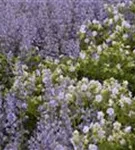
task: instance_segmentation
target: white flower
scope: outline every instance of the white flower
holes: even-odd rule
[[[61,74],[59,77],[60,80],[63,80],[64,78],[63,74],[62,76]]]
[[[28,67],[27,65],[22,65],[22,69],[25,70],[26,69],[27,71]]]
[[[78,144],[80,142],[79,133],[76,129],[73,133],[73,136],[71,140],[73,141],[71,142]]]
[[[84,52],[80,52],[80,57],[81,59],[85,59],[86,55]]]
[[[98,24],[98,29],[101,29],[102,27],[102,25],[100,24]]]
[[[99,24],[99,21],[95,19],[93,19],[92,23],[95,24]]]
[[[46,75],[45,77],[43,77],[42,81],[45,85],[47,83],[48,79],[48,77]]]
[[[67,62],[68,65],[71,65],[72,63],[71,59],[70,61],[69,59]]]
[[[107,43],[111,42],[111,39],[109,38],[107,39],[106,40]]]
[[[98,47],[97,45],[97,49],[98,53],[102,52],[102,48],[100,44]]]
[[[123,52],[123,49],[121,48],[118,50],[121,52]]]
[[[132,46],[129,45],[127,45],[126,48],[128,49]]]
[[[90,92],[86,92],[86,95],[89,99],[91,97],[91,93]]]
[[[36,75],[39,76],[41,76],[40,70],[37,69],[36,71]]]
[[[61,74],[62,72],[63,71],[59,68],[56,70],[58,74]]]
[[[131,117],[134,115],[135,115],[135,112],[133,111],[129,111],[129,112],[128,116]]]
[[[90,26],[92,22],[91,21],[91,20],[88,20],[87,22]]]
[[[86,84],[82,84],[81,89],[81,91],[86,91],[88,87]]]
[[[72,93],[75,89],[75,86],[71,85],[69,86],[68,87],[68,91],[69,89]]]
[[[95,99],[97,102],[101,102],[102,100],[102,95],[98,94],[100,95],[96,95]]]
[[[114,87],[112,90],[112,94],[115,95],[117,95],[119,92],[117,87]]]
[[[47,56],[46,59],[48,61],[53,61],[53,58],[49,56]]]
[[[111,39],[115,39],[115,33],[112,33],[110,36]],[[115,41],[114,40],[114,42],[115,42]]]
[[[132,101],[130,98],[122,95],[121,97],[121,101],[123,101],[123,102],[128,104],[131,105]]]
[[[109,104],[107,105],[111,107],[114,103],[115,102],[111,99],[109,99]]]
[[[105,119],[101,119],[100,121],[100,125],[103,126],[105,124],[106,120]]]
[[[123,1],[120,5],[121,7],[125,7],[126,5]]]
[[[28,72],[24,71],[23,70],[23,75],[26,77],[28,77]]]
[[[105,138],[105,131],[101,129],[99,130],[98,131],[98,137],[101,139]]]
[[[98,130],[101,128],[101,125],[97,122],[93,124],[90,124],[90,128],[92,128],[92,129],[97,131]]]
[[[125,96],[124,102],[128,104],[129,105],[133,104],[132,103],[132,100],[130,98],[126,97]]]
[[[98,32],[97,34],[97,31],[93,31],[92,34],[94,37],[97,36]]]
[[[122,23],[122,27],[129,28],[130,28],[130,25],[127,21],[123,20]]]
[[[122,27],[118,25],[116,25],[116,29],[117,31],[121,31]]]
[[[124,34],[123,37],[124,41],[125,40],[128,38],[128,34]]]
[[[124,131],[126,133],[130,133],[132,128],[133,127],[129,126],[125,128]]]
[[[134,55],[135,53],[135,48],[133,51]]]
[[[108,47],[108,45],[104,42],[102,45],[103,49],[109,48]]]
[[[88,83],[89,82],[88,78],[84,77],[82,78],[82,82]]]
[[[112,41],[112,45],[114,45],[118,43],[116,41]]]
[[[73,94],[68,93],[65,95],[65,99],[68,100],[73,98],[72,95]]]
[[[114,7],[113,14],[117,15],[118,14],[118,10],[115,8]]]
[[[106,4],[103,5],[106,10],[108,8],[108,4],[104,3]]]
[[[126,81],[123,81],[123,85],[126,86],[128,85],[128,81],[124,80]]]
[[[105,114],[101,111],[97,112],[97,119],[99,120],[103,119],[104,115]]]
[[[104,19],[103,23],[107,24],[105,23],[107,23],[109,19],[107,18],[105,19]]]
[[[109,25],[112,25],[113,23],[113,19],[109,19]]]
[[[90,42],[89,41],[89,39],[87,38],[83,41],[86,43]]]
[[[84,126],[83,131],[84,134],[88,133],[89,129],[89,127],[88,126]]]
[[[116,68],[120,70],[121,69],[121,65],[118,63],[116,66]]]
[[[54,62],[56,64],[58,64],[60,62],[59,59],[55,59]]]
[[[129,6],[132,6],[133,5],[133,1],[129,1]]]
[[[119,2],[118,7],[125,7],[125,3],[123,2],[121,3],[120,4]]]
[[[86,31],[86,25],[81,25],[80,30],[81,33],[85,33]]]
[[[113,123],[113,126],[114,130],[118,130],[116,131],[120,130],[121,126],[121,123],[120,123],[116,121],[117,122]]]
[[[106,112],[109,116],[113,116],[114,114],[114,109],[112,108],[108,108]]]
[[[35,80],[35,75],[34,74],[30,76],[29,81],[32,81],[34,84]]]
[[[116,23],[119,19],[119,15],[115,15],[114,18],[114,19]]]
[[[110,135],[107,140],[109,141],[109,142],[114,140],[114,137]]]
[[[89,144],[88,150],[98,150],[98,147],[94,144]]]
[[[122,107],[124,107],[124,103],[122,99],[120,99],[119,102],[120,107],[124,108]]]
[[[120,144],[123,145],[127,144],[126,143],[125,139],[121,139],[123,140],[120,140]]]
[[[129,51],[127,49],[125,52],[126,55],[129,55]]]
[[[90,122],[90,127],[88,128],[92,129],[94,125],[93,121],[91,124]]]
[[[71,72],[74,72],[75,70],[75,68],[72,64],[69,68],[70,73]]]
[[[112,12],[112,9],[109,7],[107,8],[108,12]]]

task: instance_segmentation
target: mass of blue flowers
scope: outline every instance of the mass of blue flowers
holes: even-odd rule
[[[135,0],[13,0],[0,0],[0,150],[135,150]]]

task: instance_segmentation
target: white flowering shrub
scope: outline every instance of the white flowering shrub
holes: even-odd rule
[[[78,70],[78,74],[79,78],[86,76],[91,79],[97,79],[103,81],[101,80],[107,79],[111,77],[113,77],[119,80],[120,81],[126,80],[130,83],[129,86],[130,90],[134,93],[135,93],[135,79],[134,75],[135,71],[135,62],[134,64],[135,57],[135,53],[134,49],[135,45],[133,41],[134,37],[134,25],[130,24],[130,22],[126,21],[124,17],[124,15],[119,12],[119,8],[123,9],[122,8],[122,6],[116,7],[111,6],[113,7],[108,7],[109,15],[103,22],[100,22],[96,20],[90,21],[84,25],[83,24],[83,29],[85,25],[85,32],[80,30],[79,34],[80,36],[81,44],[81,48],[80,57],[78,61],[80,65],[77,70]]]

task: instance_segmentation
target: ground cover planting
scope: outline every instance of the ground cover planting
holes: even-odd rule
[[[44,40],[40,43],[37,38],[37,43],[28,49],[23,48],[16,52],[14,45],[10,51],[5,44],[5,50],[1,40],[0,63],[0,146],[0,150],[88,150],[135,150],[135,60],[135,30],[134,19],[135,5],[134,1],[125,2],[104,5],[104,9],[105,13],[103,18],[90,18],[86,19],[79,26],[74,39],[71,43],[73,52],[66,50],[70,53],[65,54],[59,51],[54,57],[45,55],[40,48],[41,45],[48,48]],[[79,7],[79,2],[69,1],[68,5],[65,5],[68,13],[69,6],[74,2],[76,7],[77,12]],[[47,1],[43,6],[51,9],[53,5]],[[61,45],[61,43],[52,43],[52,51],[55,44]],[[77,40],[79,45],[73,46],[73,44]],[[63,34],[62,35],[58,37],[62,40]],[[59,4],[64,5],[60,0]],[[75,19],[73,23],[78,23]],[[69,25],[71,22],[65,22]],[[85,4],[90,3],[88,0]],[[76,55],[72,55],[75,51]],[[56,37],[53,34],[52,38]]]

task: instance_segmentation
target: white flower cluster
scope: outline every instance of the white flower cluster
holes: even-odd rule
[[[121,145],[125,144],[127,141],[125,137],[125,135],[129,136],[130,133],[131,135],[132,125],[128,126],[119,120],[120,116],[118,115],[125,109],[126,111],[126,105],[123,105],[122,110],[120,109],[118,110],[121,99],[120,97],[122,97],[124,102],[122,103],[127,103],[129,106],[134,103],[134,101],[129,95],[131,94],[128,91],[126,85],[125,87],[124,94],[121,89],[123,89],[122,85],[118,83],[118,81],[112,78],[109,80],[104,81],[103,85],[96,81],[93,80],[89,82],[87,78],[83,78],[74,88],[74,95],[76,95],[76,99],[74,102],[75,106],[80,108],[83,112],[84,114],[85,110],[83,107],[83,103],[87,102],[87,106],[84,107],[90,108],[91,104],[95,110],[95,118],[97,121],[92,122],[88,125],[89,124],[83,126],[82,130],[82,134],[83,138],[81,139],[80,137],[79,141],[82,142],[84,139],[84,142],[88,144],[89,143],[88,148],[91,149],[98,149],[98,146],[94,144],[91,144],[88,142],[96,141],[96,143],[103,141],[101,140],[106,140],[109,142],[115,142]],[[88,92],[92,95],[89,97],[84,93],[88,93]],[[113,87],[117,87],[118,89],[116,92]],[[96,90],[96,94],[95,91],[96,87],[97,89],[97,85],[100,90]],[[129,108],[128,113],[131,111]],[[115,92],[116,96],[113,96]],[[76,114],[72,114],[73,117]],[[94,97],[95,93],[96,95],[94,99]],[[88,115],[87,113],[85,117]],[[118,118],[118,120],[116,119],[114,118]],[[80,132],[80,136],[81,138],[81,134]],[[88,138],[90,135],[90,139]],[[124,97],[122,96],[125,95]]]

